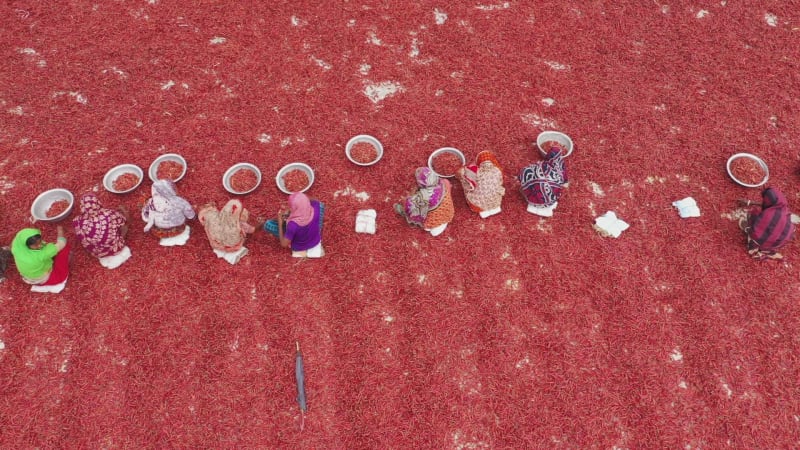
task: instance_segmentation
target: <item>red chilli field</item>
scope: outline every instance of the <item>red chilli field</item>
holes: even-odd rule
[[[759,200],[759,189],[740,188],[726,175],[725,162],[732,153],[753,152],[769,164],[769,184],[785,192],[793,209],[800,207],[797,144],[800,139],[800,10],[790,2],[590,2],[524,1],[461,2],[204,2],[145,0],[47,2],[10,0],[0,7],[0,240],[5,246],[28,221],[31,202],[41,191],[62,186],[77,195],[95,190],[107,206],[127,205],[135,215],[128,243],[134,256],[119,269],[107,270],[80,248],[75,248],[68,287],[59,295],[31,293],[12,265],[0,289],[0,448],[278,448],[362,449],[791,448],[800,446],[800,248],[793,242],[781,262],[756,262],[746,255],[735,199]],[[131,194],[113,195],[101,186],[105,171],[123,162],[147,167],[162,153],[180,153],[189,165],[178,191],[194,205],[228,200],[221,176],[235,162],[252,162],[263,172],[261,187],[241,198],[254,217],[275,215],[286,198],[273,182],[279,167],[297,160],[313,167],[316,177],[308,194],[325,202],[324,260],[292,259],[273,237],[260,231],[247,242],[250,253],[236,266],[216,257],[196,220],[187,246],[166,249],[144,231],[137,209],[151,187],[148,179]],[[494,150],[506,173],[503,212],[484,220],[468,208],[460,185],[453,188],[456,218],[439,238],[407,225],[391,208],[414,183],[413,172],[437,147],[459,147],[470,161],[482,150]],[[533,144],[539,132],[550,129],[568,133],[576,144],[567,161],[571,182],[552,219],[529,215],[513,178],[522,167],[540,158]],[[358,133],[376,136],[385,153],[375,166],[361,167],[346,160],[344,144]],[[298,407],[294,370],[295,342],[303,349],[309,409],[303,418]],[[591,224],[609,210],[631,225],[618,239],[600,237]],[[364,208],[378,211],[376,235],[354,233],[355,214]],[[671,202],[692,196],[703,216],[681,220]],[[46,239],[55,240],[55,223],[39,223]],[[73,211],[64,224],[70,239]]]

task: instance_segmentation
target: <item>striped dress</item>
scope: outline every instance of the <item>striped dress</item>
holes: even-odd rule
[[[751,255],[758,258],[768,257],[775,254],[778,249],[786,245],[794,235],[795,227],[791,220],[791,215],[786,198],[777,188],[767,188],[762,193],[762,206],[751,211],[748,220],[748,226],[746,230],[748,241],[748,250]]]

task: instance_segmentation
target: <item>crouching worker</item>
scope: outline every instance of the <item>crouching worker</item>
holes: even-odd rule
[[[785,197],[777,188],[768,188],[762,191],[762,202],[760,206],[756,206],[748,213],[747,217],[740,220],[739,226],[745,234],[748,254],[756,259],[782,259],[783,255],[777,251],[786,245],[794,236],[795,226],[791,220],[791,214]],[[748,200],[738,200],[740,206],[750,206],[756,204]]]
[[[70,246],[67,241],[62,227],[58,225],[57,230],[58,235],[56,243],[46,243],[42,238],[40,230],[31,228],[26,228],[17,233],[12,243],[11,250],[15,264],[24,282],[32,285],[31,292],[42,292],[59,293],[64,289],[69,273],[69,258]]]
[[[476,163],[464,166],[458,169],[456,176],[462,185],[467,202],[471,209],[479,214],[482,219],[501,212],[501,204],[505,191],[503,184],[503,175],[501,166],[493,153],[489,151],[482,151],[477,155]]]
[[[415,170],[416,186],[412,193],[404,198],[401,202],[394,205],[395,212],[406,220],[409,224],[421,227],[433,236],[437,236],[444,232],[448,225],[453,220],[455,211],[451,191],[451,185],[448,180],[443,179],[428,167],[420,167]]]
[[[544,217],[551,217],[568,182],[566,166],[564,160],[564,150],[555,147],[548,152],[545,160],[533,163],[523,168],[518,177],[521,192],[528,203],[527,212]]]
[[[225,204],[222,210],[218,210],[214,204],[209,204],[200,208],[198,214],[199,221],[204,227],[212,249],[217,256],[224,259],[231,264],[236,264],[249,251],[244,245],[247,234],[252,234],[256,228],[248,223],[249,211],[245,209],[239,200],[232,199]]]
[[[155,180],[151,189],[151,198],[147,200],[142,210],[142,219],[146,224],[144,231],[149,232],[160,239],[160,246],[178,246],[183,245],[188,241],[190,234],[190,228],[186,223],[187,219],[192,219],[196,216],[194,210],[188,201],[178,195],[175,183],[170,180]]]
[[[318,258],[324,256],[324,251],[321,240],[324,212],[324,205],[317,200],[310,200],[304,193],[296,192],[290,195],[288,199],[289,209],[281,207],[277,219],[268,220],[263,227],[265,231],[279,238],[282,247],[291,248],[293,257],[299,257]]]
[[[80,199],[80,213],[73,221],[73,225],[76,236],[84,248],[93,256],[98,259],[101,265],[109,269],[113,269],[119,266],[129,259],[131,255],[130,248],[126,246],[125,239],[128,229],[129,214],[126,208],[122,205],[117,209],[106,208],[102,206],[98,197],[92,193],[86,193]]]

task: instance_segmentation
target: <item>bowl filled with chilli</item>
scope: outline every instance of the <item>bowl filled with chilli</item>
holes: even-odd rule
[[[275,179],[277,187],[284,193],[289,194],[296,192],[304,192],[310,188],[313,183],[315,178],[313,169],[309,165],[299,162],[295,162],[283,166],[278,172]]]
[[[258,167],[250,163],[241,162],[233,165],[224,173],[222,180],[223,186],[229,193],[241,195],[249,193],[253,191],[260,185],[262,176]]]
[[[573,142],[569,136],[563,133],[555,131],[543,131],[537,137],[536,144],[541,154],[545,157],[554,147],[561,148],[564,152],[564,157],[568,156],[572,153],[574,146]]]
[[[62,220],[70,214],[74,204],[74,196],[68,189],[58,188],[46,191],[37,196],[33,202],[31,208],[31,215],[34,221],[41,221],[50,222]]]
[[[370,166],[375,164],[383,157],[383,147],[380,141],[375,137],[368,135],[357,135],[350,139],[346,144],[345,151],[347,158],[353,163],[360,166]]]
[[[186,161],[181,155],[173,153],[167,153],[169,154],[164,154],[155,159],[149,168],[148,172],[149,178],[153,181],[160,179],[168,179],[178,183],[185,175],[187,170],[187,165]]]
[[[734,182],[744,187],[753,188],[762,186],[769,180],[769,170],[767,165],[762,159],[755,155],[747,153],[738,153],[731,156],[727,161],[726,168],[728,174]]]
[[[143,170],[138,166],[134,164],[123,164],[111,168],[105,175],[103,179],[103,185],[105,189],[112,193],[121,194],[130,192],[134,190],[141,184],[143,177]]]
[[[466,164],[466,160],[464,155],[459,149],[451,147],[443,147],[434,151],[428,158],[428,167],[441,177],[450,178],[454,176],[459,168]]]

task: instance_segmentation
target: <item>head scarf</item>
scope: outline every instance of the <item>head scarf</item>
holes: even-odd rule
[[[27,239],[33,236],[37,235],[41,235],[41,231],[38,229],[30,228],[26,228],[19,231],[13,240],[11,248],[12,252],[15,256],[23,253],[27,251],[32,251],[32,249],[28,248],[26,243]]]
[[[429,211],[435,209],[441,202],[445,194],[444,186],[439,176],[428,167],[418,167],[415,172],[415,178],[418,185],[417,191],[405,199],[404,209],[406,220],[410,223],[422,226],[427,216]]]
[[[236,199],[232,199],[227,202],[221,210],[212,205],[205,206],[199,212],[198,216],[200,221],[204,226],[210,242],[213,248],[224,251],[236,251],[243,245],[246,234],[242,222],[246,222],[249,214],[240,201]]]
[[[155,180],[150,191],[152,196],[145,204],[142,211],[142,218],[147,224],[144,231],[148,231],[154,225],[159,228],[165,229],[177,227],[184,224],[187,218],[189,219],[193,218],[195,214],[191,205],[184,199],[177,195],[176,187],[174,182],[170,180]]]
[[[750,220],[750,226],[748,232],[749,242],[751,249],[757,248],[762,251],[773,251],[785,245],[793,236],[795,227],[791,220],[791,215],[786,197],[777,188],[766,188],[762,193],[762,202],[761,211],[751,215]]]
[[[17,269],[24,278],[29,279],[37,279],[46,275],[52,270],[53,264],[53,258],[58,252],[57,247],[51,243],[45,243],[41,249],[32,249],[28,247],[26,243],[27,239],[33,236],[42,234],[39,229],[29,228],[25,228],[17,233],[11,245],[11,250]]]
[[[102,207],[98,197],[93,193],[85,193],[80,200],[80,214],[73,219],[73,226],[76,234],[87,251],[96,257],[100,258],[116,254],[124,248],[125,244],[121,231],[126,222],[125,217],[120,211]]]
[[[302,226],[308,225],[312,220],[314,216],[314,210],[308,197],[304,194],[300,192],[296,192],[289,195],[288,201],[290,209],[290,213],[287,221],[295,222],[297,225]]]
[[[534,163],[522,169],[519,175],[520,187],[522,193],[529,203],[539,206],[550,206],[557,202],[561,195],[564,186],[567,182],[567,173],[562,149],[557,148],[552,148],[544,161]]]

